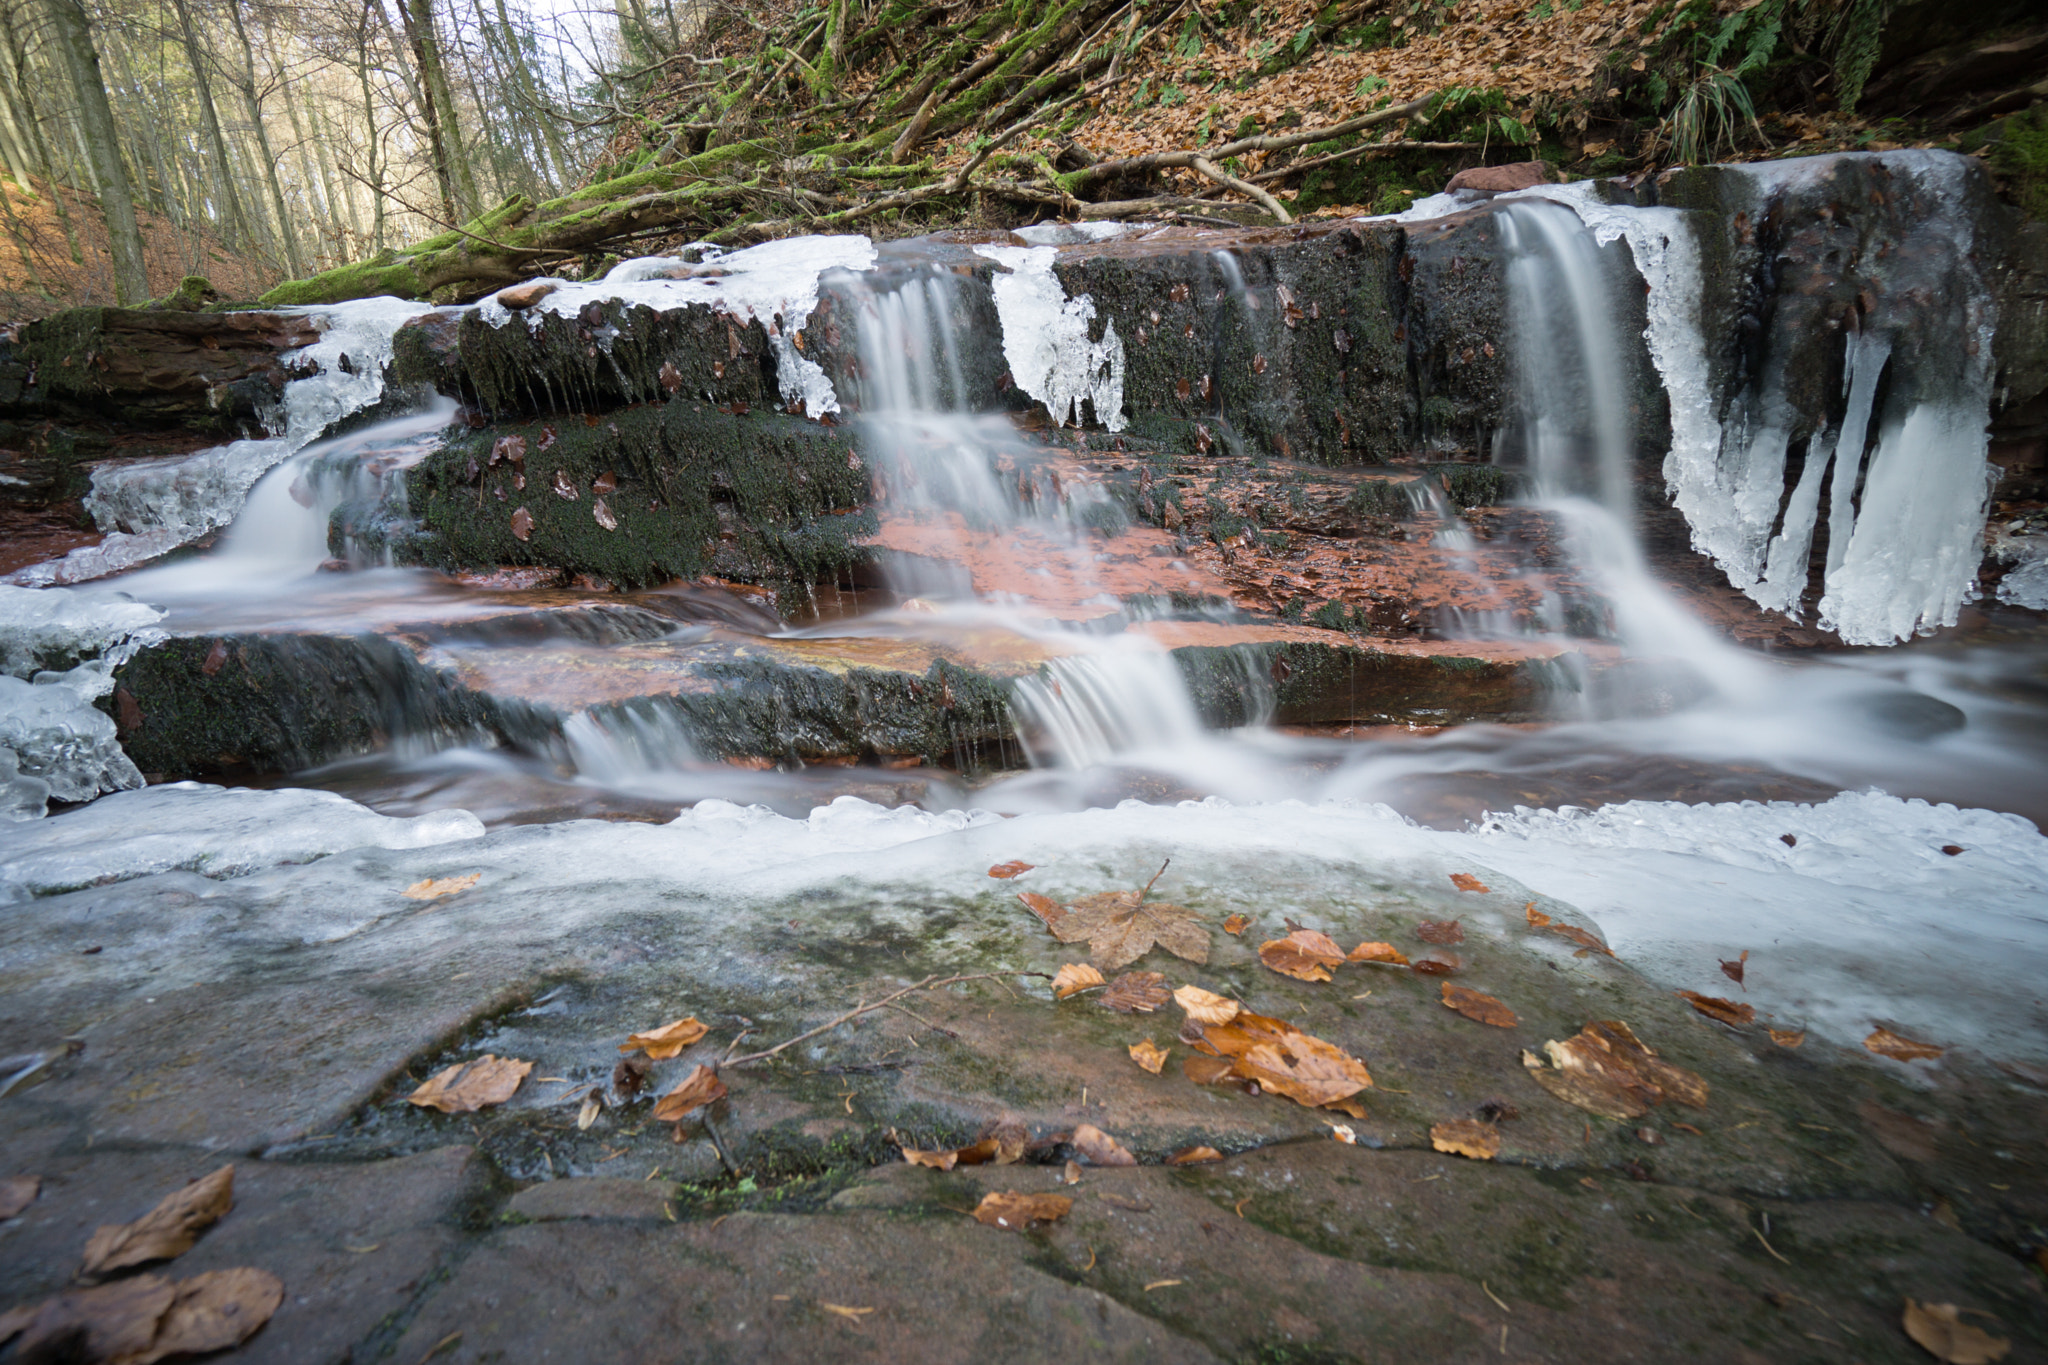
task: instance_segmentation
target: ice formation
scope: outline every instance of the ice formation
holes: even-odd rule
[[[1053,270],[1058,251],[1052,246],[1011,247],[979,246],[975,251],[1006,268],[993,279],[993,294],[1002,328],[1004,352],[1014,384],[1044,404],[1055,424],[1080,426],[1082,399],[1091,400],[1096,418],[1110,431],[1122,431],[1129,423],[1124,411],[1125,351],[1112,320],[1105,320],[1101,341],[1091,340],[1089,333],[1097,312],[1091,295],[1069,299]]]
[[[283,433],[272,438],[239,440],[182,457],[108,466],[95,472],[85,504],[104,536],[100,543],[12,574],[8,581],[28,588],[79,583],[135,567],[235,521],[260,477],[324,434],[336,422],[377,403],[382,395],[395,332],[405,321],[431,310],[431,305],[382,297],[301,310],[320,327],[320,338],[285,357],[292,366],[313,366],[316,372],[288,382],[272,425]]]
[[[161,609],[132,600],[120,592],[71,589],[30,589],[0,583],[0,672],[25,680],[46,669],[74,664],[153,637],[149,630],[166,615]]]
[[[297,789],[263,791],[181,782],[113,795],[59,819],[0,830],[0,903],[171,871],[185,871],[216,878],[235,877],[286,864],[304,863],[355,848],[413,849],[483,836],[484,825],[469,811],[450,809],[412,818],[386,817],[332,792]]]
[[[63,673],[43,672],[30,681],[0,675],[0,820],[34,820],[46,815],[46,801],[83,802],[107,792],[142,787],[144,778],[120,747],[113,719],[93,705],[95,699],[111,691],[114,683],[101,664],[87,663]]]
[[[1960,333],[1941,346],[1895,351],[1894,341],[1928,324],[1914,306],[1879,307],[1845,334],[1843,418],[1793,412],[1785,396],[1782,356],[1725,407],[1715,399],[1701,314],[1705,288],[1691,211],[1606,205],[1592,182],[1522,192],[1570,204],[1603,243],[1625,239],[1649,291],[1646,339],[1671,401],[1672,441],[1663,469],[1675,504],[1687,518],[1695,548],[1717,560],[1732,584],[1765,608],[1797,615],[1807,586],[1806,565],[1825,485],[1830,545],[1819,620],[1849,643],[1885,645],[1952,623],[1973,582],[1992,474],[1986,460],[1994,305],[1972,259],[1972,224],[1965,206],[1969,168],[1962,158],[1936,153],[1891,153],[1885,165],[1941,208],[1916,222],[1920,252],[1950,264],[1941,295],[1956,312]],[[1814,164],[1739,168],[1760,212],[1767,199],[1823,172]],[[1815,429],[1797,485],[1785,494],[1790,435],[1804,417]],[[1880,411],[1873,412],[1880,375],[1903,364]],[[1858,499],[1860,468],[1874,421],[1877,439]]]
[[[836,394],[824,370],[801,352],[794,339],[817,306],[821,275],[832,269],[863,271],[873,267],[877,253],[871,240],[860,234],[790,237],[731,252],[712,246],[697,246],[695,263],[679,257],[645,257],[622,262],[597,281],[581,282],[547,279],[556,288],[525,313],[572,316],[592,300],[667,310],[696,305],[763,322],[776,353],[778,385],[784,399],[814,417],[839,410]],[[480,316],[493,326],[503,326],[513,315],[493,297],[477,305]]]

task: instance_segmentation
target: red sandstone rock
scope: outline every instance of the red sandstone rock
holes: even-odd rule
[[[1454,175],[1447,186],[1448,192],[1464,189],[1494,193],[1522,190],[1550,182],[1553,178],[1550,166],[1541,160],[1506,165],[1469,168]]]
[[[521,310],[532,306],[554,291],[557,286],[546,281],[538,281],[504,289],[497,294],[496,301],[509,310]]]

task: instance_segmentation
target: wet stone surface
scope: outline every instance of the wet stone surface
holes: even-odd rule
[[[1583,928],[1572,909],[1472,863],[1489,892],[1459,890],[1439,860],[1391,851],[1372,859],[1074,838],[1014,883],[984,871],[1017,845],[1005,822],[946,820],[863,826],[778,857],[746,821],[718,824],[668,827],[578,821],[404,849],[364,849],[218,881],[172,871],[40,898],[0,935],[0,1051],[51,1056],[39,1079],[0,1100],[7,1173],[41,1176],[41,1197],[0,1228],[0,1302],[12,1307],[61,1288],[93,1227],[134,1218],[187,1180],[234,1161],[237,1205],[173,1271],[259,1265],[286,1281],[285,1306],[234,1359],[678,1358],[1400,1360],[1665,1359],[1674,1342],[1722,1360],[1918,1360],[1897,1324],[1904,1297],[1967,1306],[2028,1354],[2048,1346],[2048,1306],[2029,1258],[2041,1235],[2042,1090],[1963,1055],[1914,1071],[1814,1037],[1796,1050],[1707,1020],[1618,960],[1531,925],[1526,906]],[[1172,855],[1154,895],[1188,907],[1209,930],[1207,964],[1153,954],[1134,965],[1229,997],[1348,1050],[1372,1070],[1361,1119],[1186,1078],[1178,1007],[1124,1016],[1085,994],[1055,1003],[1044,976],[1087,950],[1057,943],[1014,897],[1020,887],[1062,900],[1142,880]],[[1708,1099],[1617,1122],[1568,1106],[1529,1080],[1519,1054],[1611,1018],[1707,1083]],[[1508,1002],[1516,1025],[1492,1028],[1444,1008],[1438,978],[1351,964],[1329,982],[1300,982],[1262,966],[1255,949],[1291,921],[1421,954],[1424,922],[1460,921],[1458,983]],[[678,1124],[654,1121],[650,1102],[697,1065],[771,1047],[927,976],[997,975],[911,995],[758,1063],[725,1068],[730,1095]],[[470,1114],[434,1115],[403,1098],[430,1073],[488,1052],[535,1064],[510,1102]],[[612,1079],[624,1036],[691,1014],[710,1030],[629,1096]],[[1032,1140],[1019,1164],[934,1171],[902,1164],[897,1146],[957,1147],[999,1121],[1023,1125]],[[990,1191],[1064,1194],[1068,1216],[1020,1233],[966,1216]],[[1485,1163],[1431,1151],[1432,1125],[1484,1116],[1497,1120],[1499,1158]],[[1064,1173],[1081,1123],[1111,1132],[1140,1164]],[[400,894],[422,880],[476,875],[473,885],[430,900]],[[1170,1053],[1157,1077],[1126,1055],[1143,1038]],[[1165,1158],[1200,1143],[1223,1159],[1175,1168]]]

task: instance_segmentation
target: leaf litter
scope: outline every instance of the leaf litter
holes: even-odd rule
[[[1161,1074],[1165,1061],[1170,1054],[1167,1050],[1159,1048],[1148,1038],[1130,1046],[1127,1051],[1135,1063],[1146,1071],[1154,1075]]]
[[[620,1053],[627,1054],[643,1050],[651,1060],[669,1060],[679,1055],[685,1049],[708,1034],[708,1027],[692,1016],[669,1023],[648,1032],[632,1034],[619,1048]]]
[[[1487,1025],[1504,1028],[1517,1027],[1518,1018],[1512,1009],[1493,996],[1446,982],[1441,986],[1441,1001],[1445,1006],[1466,1017]]]
[[[1124,974],[1109,982],[1098,1003],[1118,1013],[1155,1012],[1173,996],[1165,985],[1165,976],[1157,972],[1132,972]]]
[[[22,1333],[15,1359],[81,1359],[129,1365],[150,1365],[166,1358],[206,1354],[237,1346],[254,1334],[274,1313],[283,1300],[283,1282],[267,1271],[246,1266],[208,1272],[177,1281],[147,1274],[58,1295],[36,1306],[0,1316],[0,1346],[15,1332]]]
[[[1204,1024],[1191,1013],[1180,1037],[1199,1053],[1223,1065],[1199,1065],[1194,1057],[1184,1063],[1184,1072],[1199,1083],[1239,1080],[1286,1096],[1309,1108],[1321,1107],[1345,1100],[1373,1084],[1365,1064],[1332,1044],[1302,1032],[1286,1022],[1241,1009],[1220,1024]]]
[[[1325,982],[1331,980],[1334,969],[1346,961],[1345,952],[1326,935],[1314,930],[1297,928],[1282,939],[1262,943],[1258,950],[1261,963],[1277,973],[1308,982]]]
[[[233,1208],[233,1167],[232,1162],[166,1196],[147,1214],[130,1224],[99,1226],[86,1246],[80,1276],[94,1277],[154,1261],[174,1258],[193,1246],[201,1233]]]
[[[1495,1125],[1472,1119],[1457,1119],[1434,1125],[1430,1131],[1432,1146],[1438,1152],[1463,1156],[1475,1160],[1493,1160],[1498,1154],[1501,1143],[1499,1131]]]
[[[1063,1000],[1075,994],[1105,985],[1105,979],[1099,970],[1088,964],[1063,964],[1054,976],[1052,984],[1056,999]]]
[[[1536,909],[1535,902],[1531,901],[1525,907],[1526,918],[1532,928],[1555,933],[1581,945],[1582,950],[1596,952],[1610,957],[1614,956],[1610,948],[1594,935],[1585,930],[1572,925],[1559,923],[1550,916]]]
[[[976,1220],[986,1225],[1021,1230],[1033,1222],[1051,1222],[1063,1217],[1072,1209],[1072,1200],[1065,1196],[1053,1194],[1031,1194],[1019,1192],[991,1192],[985,1196],[972,1213]]]
[[[1686,1001],[1701,1015],[1731,1026],[1748,1025],[1754,1021],[1756,1012],[1753,1006],[1723,998],[1707,996],[1688,990],[1680,990],[1674,993]]]
[[[1135,1156],[1115,1138],[1091,1124],[1083,1123],[1075,1128],[1070,1143],[1078,1157],[1089,1165],[1101,1167],[1126,1167],[1138,1164]]]
[[[410,1104],[446,1113],[465,1113],[504,1103],[511,1098],[534,1065],[530,1062],[486,1054],[481,1058],[452,1065],[430,1078],[407,1097]]]
[[[1143,889],[1095,893],[1063,906],[1038,893],[1024,892],[1019,897],[1062,943],[1087,941],[1096,964],[1103,970],[1115,970],[1138,960],[1156,946],[1192,963],[1203,964],[1208,960],[1210,942],[1207,928],[1187,908],[1162,902],[1146,903],[1145,898],[1169,864],[1164,864]]]
[[[1704,1107],[1710,1090],[1699,1075],[1664,1060],[1620,1021],[1599,1021],[1587,1025],[1570,1040],[1546,1042],[1544,1049],[1550,1064],[1525,1049],[1521,1061],[1531,1078],[1553,1096],[1593,1114],[1617,1120],[1639,1118],[1658,1104],[1670,1099],[1694,1107]]]
[[[2002,1359],[2010,1352],[2011,1340],[1993,1335],[1960,1320],[1961,1309],[1950,1303],[1919,1303],[1910,1297],[1906,1299],[1902,1325],[1910,1338],[1945,1365],[1989,1365]]]
[[[1423,921],[1417,924],[1416,935],[1424,941],[1433,945],[1448,946],[1462,943],[1465,937],[1460,920],[1453,919],[1448,921]]]

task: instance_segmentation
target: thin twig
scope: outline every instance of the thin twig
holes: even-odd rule
[[[894,1002],[917,991],[973,981],[999,979],[1014,976],[1047,976],[1038,972],[984,972],[945,977],[931,976],[871,1003],[865,1003],[817,1027],[773,1047],[721,1063],[721,1069],[745,1066],[774,1056],[793,1046],[833,1030],[857,1017],[891,1006]]]

